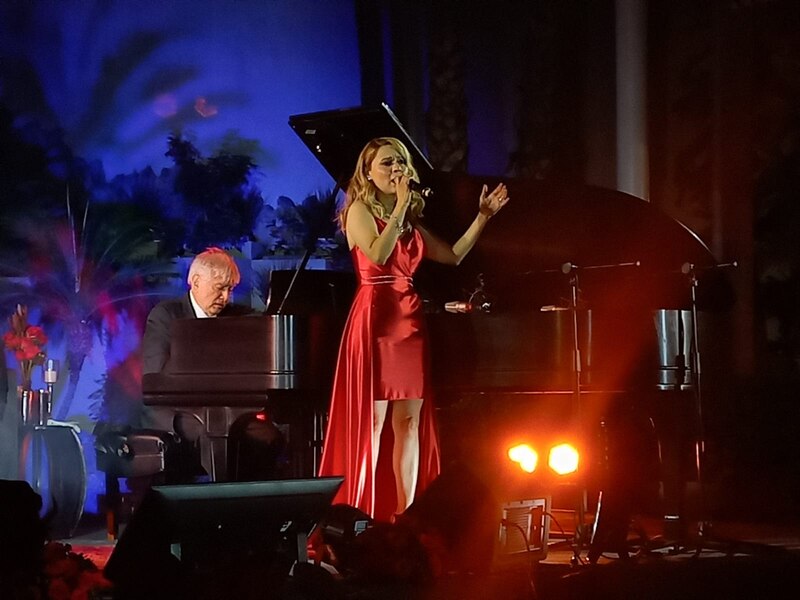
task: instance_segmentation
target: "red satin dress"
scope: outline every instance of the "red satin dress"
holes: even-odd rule
[[[420,460],[417,495],[440,473],[440,459],[431,396],[428,389],[428,347],[422,303],[413,286],[412,277],[424,256],[424,243],[420,232],[413,228],[400,237],[392,253],[384,265],[378,265],[369,260],[357,246],[351,251],[357,275],[358,285],[340,345],[319,476],[343,475],[345,480],[333,502],[351,505],[378,519],[388,517],[396,508],[396,490],[391,461],[393,441],[390,412],[386,417],[376,475],[372,473],[372,438],[373,404],[374,400],[424,399],[420,419]],[[376,218],[379,232],[387,225]]]

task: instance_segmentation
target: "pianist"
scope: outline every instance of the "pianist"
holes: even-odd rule
[[[212,247],[197,255],[191,264],[187,278],[188,292],[181,297],[163,301],[156,305],[148,315],[142,344],[143,374],[169,372],[170,340],[170,327],[173,321],[180,319],[209,318],[244,315],[253,312],[249,307],[231,304],[233,290],[240,280],[240,273],[233,259],[222,249]],[[162,406],[144,406],[141,418],[141,425],[148,429],[175,432],[181,440],[176,449],[170,451],[171,458],[166,466],[168,482],[180,483],[193,481],[208,474],[208,468],[200,465],[202,438],[204,434],[202,426],[197,420],[171,408]]]
[[[191,264],[187,279],[189,290],[182,297],[163,301],[154,307],[148,315],[143,341],[143,373],[157,373],[163,371],[169,359],[170,337],[170,325],[175,319],[212,318],[230,316],[239,316],[252,312],[250,308],[231,304],[233,291],[240,280],[240,273],[234,260],[224,251],[218,248],[212,247],[197,255]]]

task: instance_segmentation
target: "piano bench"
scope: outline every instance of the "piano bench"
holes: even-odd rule
[[[125,478],[132,493],[126,496],[130,499],[130,509],[134,508],[149,485],[151,479],[165,471],[165,457],[168,445],[176,440],[171,432],[155,430],[122,428],[96,432],[94,444],[95,448],[97,469],[105,474],[105,497],[104,506],[107,528],[107,536],[109,540],[117,540],[120,516],[125,499],[120,490],[119,478]]]

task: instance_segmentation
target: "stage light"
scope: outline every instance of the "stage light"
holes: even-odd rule
[[[511,447],[508,451],[508,455],[511,460],[519,464],[521,469],[529,473],[533,473],[537,467],[538,461],[538,454],[533,448],[526,444],[521,444]]]
[[[566,443],[562,443],[551,448],[548,459],[548,463],[551,469],[559,475],[566,475],[577,471],[579,462],[579,454],[576,448],[571,445]]]

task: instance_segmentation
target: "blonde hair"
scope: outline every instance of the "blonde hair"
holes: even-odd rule
[[[220,278],[234,286],[240,282],[240,272],[233,258],[225,251],[217,247],[210,247],[195,257],[190,266],[187,278],[187,282],[191,287],[192,281],[192,277],[196,274],[209,276],[213,279]]]
[[[386,146],[392,146],[405,160],[410,178],[418,182],[418,174],[413,164],[412,158],[406,146],[398,139],[391,137],[380,137],[372,140],[366,144],[359,155],[353,175],[348,185],[345,202],[338,214],[339,223],[342,230],[346,228],[346,214],[351,205],[357,201],[363,202],[368,208],[372,214],[379,218],[385,218],[384,208],[377,198],[375,185],[368,178],[368,174],[375,156],[380,148]],[[413,191],[408,211],[409,217],[412,223],[421,217],[424,206],[424,199],[417,193]]]

